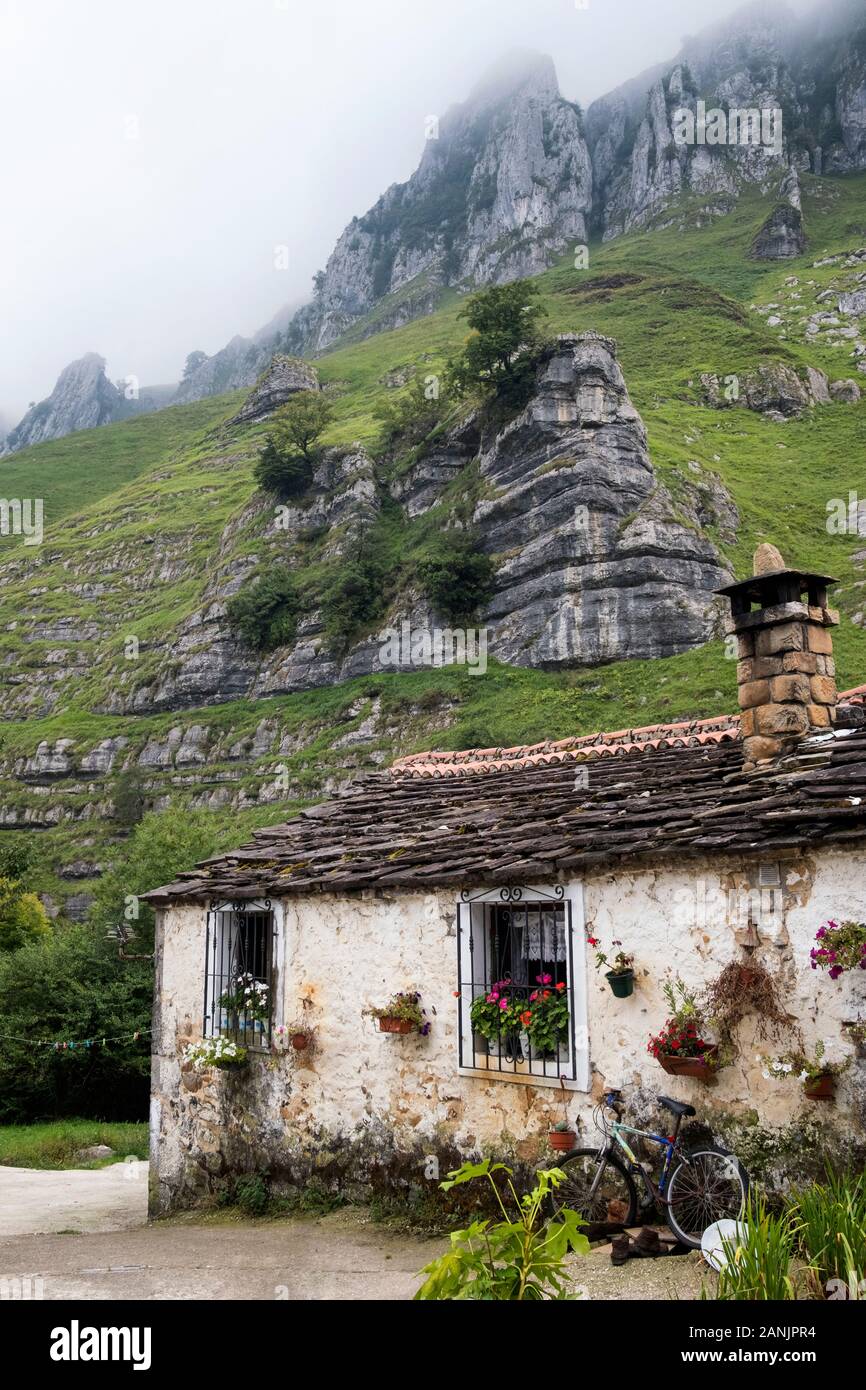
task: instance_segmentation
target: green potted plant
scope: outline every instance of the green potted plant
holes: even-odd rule
[[[668,1074],[692,1077],[704,1081],[712,1079],[718,1064],[718,1046],[701,1036],[703,1020],[694,995],[678,976],[675,981],[667,981],[662,990],[671,1013],[659,1033],[650,1036],[647,1049]]]
[[[541,1058],[555,1056],[567,1039],[570,1016],[565,981],[554,984],[551,974],[543,974],[536,977],[537,988],[529,995],[527,1006],[520,1010],[519,1018],[528,1040],[532,1054]]]
[[[514,997],[511,979],[493,982],[488,992],[476,996],[470,1007],[470,1022],[477,1039],[473,1047],[477,1053],[499,1048],[501,1037],[514,1041],[519,1030],[519,1001]]]
[[[236,1038],[242,1036],[245,1041],[247,1032],[263,1033],[266,1023],[270,1016],[269,987],[265,982],[258,979],[250,972],[241,972],[233,977],[227,990],[219,997],[218,1004],[225,1014],[225,1024],[222,1031]]]
[[[407,1034],[414,1031],[425,1037],[429,1032],[431,1026],[420,1003],[420,992],[402,991],[392,996],[385,1006],[370,1006],[365,1012],[378,1021],[380,1031],[386,1033]]]
[[[552,1126],[548,1135],[548,1141],[551,1148],[560,1152],[567,1152],[574,1148],[576,1143],[576,1132],[566,1119]]]
[[[611,959],[603,950],[596,949],[595,969],[600,970],[604,966],[608,967],[605,975],[611,990],[615,997],[624,998],[632,995],[634,988],[634,955],[626,953],[620,948]],[[599,943],[597,938],[589,937],[589,944],[597,947]],[[622,942],[615,938],[611,945],[622,948]]]

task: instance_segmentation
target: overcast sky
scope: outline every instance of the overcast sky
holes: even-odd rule
[[[140,0],[0,0],[0,120],[4,205],[0,225],[0,414],[18,417],[30,401],[48,394],[61,367],[89,349],[106,356],[111,378],[135,374],[144,385],[177,380],[188,350],[217,351],[234,333],[251,334],[287,301],[307,298],[310,282],[350,216],[364,212],[389,183],[409,177],[422,152],[424,120],[464,98],[485,67],[511,47],[531,47],[554,56],[563,94],[584,104],[646,67],[675,55],[683,36],[738,9],[736,0],[590,0],[501,0]],[[275,269],[275,246],[288,246],[288,269]]]

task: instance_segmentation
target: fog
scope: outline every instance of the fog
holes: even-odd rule
[[[423,150],[424,119],[463,99],[487,66],[511,47],[533,48],[553,55],[564,95],[584,104],[648,66],[676,55],[682,37],[735,11],[734,0],[562,0],[365,0],[23,0],[0,0],[0,28],[3,215],[0,219],[0,414],[19,418],[30,400],[44,398],[64,364],[91,349],[105,355],[111,378],[134,374],[143,385],[175,381],[190,350],[216,351],[233,335],[260,328],[287,301],[307,299],[311,280],[350,216],[364,212],[388,184],[409,177]],[[288,246],[288,269],[275,268],[275,247]]]

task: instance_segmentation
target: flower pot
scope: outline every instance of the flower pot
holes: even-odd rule
[[[691,1057],[682,1057],[671,1054],[659,1054],[658,1060],[664,1070],[670,1075],[690,1077],[706,1081],[713,1076],[715,1070],[713,1064],[718,1051],[717,1045],[712,1045],[701,1056]]]
[[[576,1132],[569,1130],[567,1131],[551,1131],[548,1135],[548,1141],[551,1148],[556,1151],[563,1152],[568,1152],[575,1146],[576,1140]]]
[[[473,1054],[481,1056],[486,1056],[489,1052],[489,1044],[487,1038],[481,1033],[474,1031],[472,1036],[473,1046]]]
[[[632,995],[634,988],[634,973],[632,969],[624,972],[616,972],[612,971],[606,972],[606,978],[615,997],[624,998]]]
[[[811,1099],[829,1100],[835,1098],[836,1078],[832,1073],[825,1073],[814,1077],[807,1078],[803,1083],[804,1094]]]
[[[304,1051],[308,1046],[310,1041],[309,1034],[302,1032],[297,1032],[291,1035],[291,1043],[293,1048],[298,1051]]]
[[[384,1016],[379,1018],[379,1027],[380,1031],[385,1033],[408,1034],[412,1029],[412,1024],[410,1020]]]

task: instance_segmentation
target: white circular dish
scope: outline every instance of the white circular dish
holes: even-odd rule
[[[728,1258],[723,1242],[735,1240],[741,1231],[741,1223],[731,1219],[722,1219],[709,1226],[702,1235],[701,1244],[702,1254],[709,1265],[718,1272],[727,1264]]]

